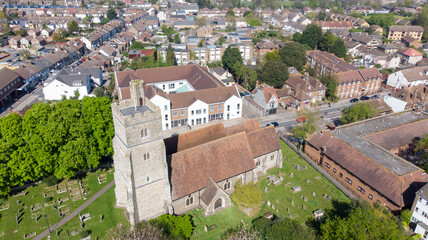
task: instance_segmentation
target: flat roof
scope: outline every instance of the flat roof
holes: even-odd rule
[[[427,119],[428,115],[424,113],[416,113],[411,110],[395,114],[391,114],[366,120],[352,124],[341,126],[330,132],[333,135],[349,145],[377,163],[381,165],[400,176],[419,170],[419,168],[411,163],[387,150],[375,144],[367,139],[366,136],[375,133],[388,130],[394,128],[404,125],[422,120]]]

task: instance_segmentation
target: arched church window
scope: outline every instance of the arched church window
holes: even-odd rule
[[[260,166],[260,160],[257,160],[256,165],[256,166]]]
[[[151,181],[150,176],[147,176],[147,182],[150,182]]]
[[[141,138],[144,138],[148,136],[148,130],[147,129],[143,129],[142,131],[141,129]]]
[[[226,180],[225,184],[224,185],[224,190],[226,190],[230,189],[231,184],[229,180]]]
[[[192,205],[194,201],[194,199],[193,195],[189,195],[186,200],[186,206]]]

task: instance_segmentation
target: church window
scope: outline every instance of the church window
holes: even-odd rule
[[[229,180],[226,180],[225,184],[224,185],[224,190],[226,190],[230,189],[231,184]]]
[[[274,160],[274,155],[271,155],[271,160]]]
[[[189,195],[186,200],[186,206],[192,205],[194,201],[194,199],[193,195]]]
[[[259,159],[256,163],[256,166],[260,166],[260,161]]]
[[[148,130],[147,129],[143,129],[142,131],[141,129],[141,138],[144,138],[148,136]]]
[[[151,181],[150,176],[147,176],[147,182],[150,182]]]

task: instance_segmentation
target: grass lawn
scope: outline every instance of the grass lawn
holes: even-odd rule
[[[33,233],[38,234],[47,229],[48,223],[51,226],[56,223],[61,219],[60,215],[60,211],[66,215],[70,213],[83,203],[86,200],[83,198],[89,199],[93,194],[97,192],[109,182],[113,180],[113,171],[99,170],[93,173],[88,173],[86,177],[80,180],[62,181],[58,186],[65,192],[57,191],[56,185],[48,188],[46,184],[42,183],[32,187],[29,187],[24,190],[25,194],[18,194],[11,196],[2,203],[0,209],[4,208],[0,213],[0,239],[23,239],[24,235]],[[98,183],[97,174],[105,174],[106,178],[105,182],[101,184]],[[76,197],[74,202],[70,193],[70,188],[72,189]],[[84,195],[78,181],[82,181],[83,189],[88,194]],[[17,214],[19,217],[19,224],[17,227]],[[51,202],[47,201],[52,198]]]
[[[124,211],[121,209],[114,208],[115,204],[115,196],[114,187],[112,187],[95,201],[81,212],[82,215],[89,213],[91,218],[84,222],[84,230],[89,230],[91,233],[91,239],[103,239],[106,234],[108,230],[116,226],[120,223],[128,225],[129,224],[126,218],[125,219]],[[80,232],[82,230],[80,221],[79,216],[77,216],[71,220],[64,225],[57,231],[59,231],[58,238],[55,233],[51,234],[51,239],[80,239],[79,233],[75,236],[71,236],[71,233],[74,231]],[[100,219],[103,215],[103,220]]]
[[[250,224],[252,220],[270,211],[274,212],[277,216],[289,217],[303,223],[312,216],[313,211],[319,209],[327,209],[332,207],[332,200],[335,199],[342,201],[350,201],[349,198],[313,168],[286,144],[281,140],[282,151],[284,157],[282,169],[276,168],[269,170],[267,175],[261,178],[260,187],[262,191],[263,202],[260,211],[252,217],[247,216],[235,205],[221,212],[209,217],[203,217],[201,209],[192,211],[187,214],[192,216],[196,228],[192,237],[194,239],[217,239],[219,235],[229,228],[234,226],[240,223],[241,219]],[[281,175],[285,180],[277,186],[270,185],[265,177],[270,174]],[[203,229],[205,225],[210,226],[216,224],[216,229],[208,232]],[[302,191],[295,193],[291,192],[291,187],[300,186]],[[292,166],[295,164],[308,167],[306,169],[298,170]],[[327,200],[323,197],[323,194],[331,196],[331,200]],[[267,200],[274,206],[275,210],[270,206],[267,205]],[[268,193],[264,191],[265,187],[268,187]],[[307,202],[302,197],[302,196],[307,197]],[[294,177],[289,177],[292,172]],[[315,196],[311,195],[315,191]],[[303,209],[302,204],[307,209]],[[291,185],[286,184],[291,182]],[[292,204],[293,200],[294,206]]]

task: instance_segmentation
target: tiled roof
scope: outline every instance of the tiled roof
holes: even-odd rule
[[[11,70],[7,68],[4,68],[0,69],[0,77],[1,75],[0,82],[0,89],[2,89],[6,87],[8,85],[15,80],[20,77],[18,74]]]
[[[231,86],[227,87],[222,87],[192,91],[185,92],[181,93],[169,94],[168,97],[171,102],[171,109],[176,109],[185,108],[189,106],[193,103],[198,100],[205,102],[203,103],[212,104],[217,103],[224,102],[228,99],[233,96],[240,97],[238,92],[235,86]]]
[[[390,26],[389,29],[391,31],[409,32],[411,31],[422,32],[424,31],[422,27],[420,26],[408,26],[392,25],[394,26]]]
[[[397,52],[401,54],[409,57],[422,56],[422,54],[416,50],[412,48],[406,48],[408,49],[404,49]]]

